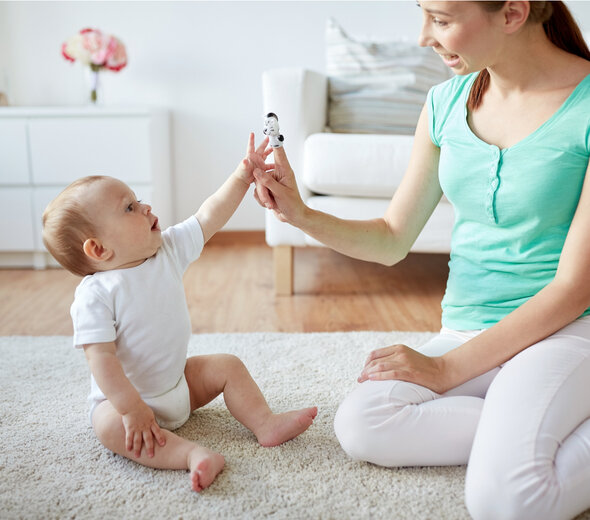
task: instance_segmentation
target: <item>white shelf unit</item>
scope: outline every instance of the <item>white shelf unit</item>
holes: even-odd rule
[[[118,178],[130,185],[140,199],[150,202],[163,227],[172,224],[174,216],[171,195],[169,117],[167,110],[141,107],[106,108],[102,107],[41,107],[37,108],[1,107],[0,115],[0,267],[30,267],[41,268],[56,264],[44,248],[41,237],[41,218],[46,205],[70,183],[78,178],[90,175],[107,175]]]

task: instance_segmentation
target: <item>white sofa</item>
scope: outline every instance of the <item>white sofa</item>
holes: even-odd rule
[[[367,219],[382,216],[406,169],[414,137],[407,135],[350,134],[330,132],[326,127],[328,110],[328,81],[326,75],[301,68],[280,68],[265,71],[262,78],[264,111],[278,114],[281,131],[285,137],[285,148],[296,176],[302,197],[310,207],[344,218]],[[322,245],[291,225],[278,221],[271,211],[267,211],[265,229],[267,242],[274,250],[275,292],[279,294],[293,294],[293,247]],[[443,198],[410,251],[416,252],[449,253],[454,216],[451,204]]]

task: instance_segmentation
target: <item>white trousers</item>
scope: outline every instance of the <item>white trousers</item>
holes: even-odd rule
[[[554,520],[571,518],[590,507],[590,316],[574,322],[542,341],[526,349],[501,366],[443,394],[439,394],[419,385],[398,381],[368,381],[361,384],[344,400],[337,412],[334,424],[336,435],[345,452],[352,458],[390,467],[468,464],[465,485],[466,504],[472,518],[494,520],[515,519]],[[481,331],[458,332],[442,328],[440,334],[417,350],[429,356],[443,355],[476,335]]]

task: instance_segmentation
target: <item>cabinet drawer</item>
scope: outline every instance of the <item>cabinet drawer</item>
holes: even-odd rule
[[[25,185],[29,183],[29,171],[27,147],[26,126],[26,119],[21,119],[9,120],[0,120],[0,184]]]
[[[0,231],[0,249],[4,251],[29,251],[33,250],[34,241],[33,236],[34,231],[31,190],[28,188],[22,188],[2,187],[0,190],[0,221],[2,224]]]
[[[151,177],[150,162],[150,137],[149,118],[145,117],[77,117],[75,118],[52,118],[34,119],[29,121],[29,130],[33,183],[38,184],[53,184],[66,185],[78,178],[90,175],[109,175],[120,179],[128,183],[141,182],[150,182]]]

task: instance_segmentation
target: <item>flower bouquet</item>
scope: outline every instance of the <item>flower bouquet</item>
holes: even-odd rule
[[[102,68],[118,72],[127,65],[127,57],[125,47],[122,42],[112,35],[105,34],[101,31],[97,29],[85,28],[62,44],[62,55],[68,60],[72,62],[77,60],[81,63],[90,67],[91,88],[91,102],[97,103],[98,73]]]

